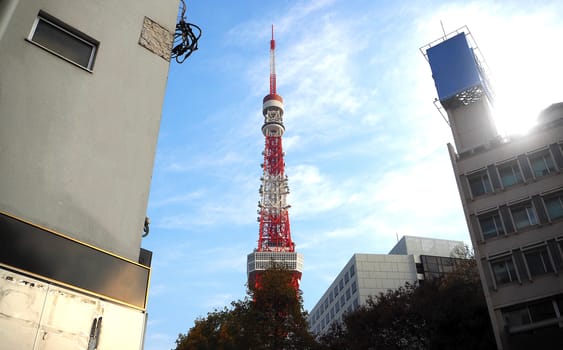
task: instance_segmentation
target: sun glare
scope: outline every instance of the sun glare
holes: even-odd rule
[[[513,35],[509,37],[504,36],[505,42],[500,41],[502,45],[488,46],[493,49],[487,52],[489,62],[494,61],[491,79],[495,93],[495,99],[493,107],[493,114],[498,130],[502,135],[525,134],[537,123],[537,118],[543,109],[554,103],[561,102],[559,82],[562,72],[558,61],[563,54],[563,50],[548,40],[544,41],[528,41],[529,37],[518,37],[523,41],[527,41],[527,47],[518,50],[516,55],[514,49],[508,50],[507,48],[518,47],[514,38],[518,35]],[[539,34],[533,36],[539,37]]]
[[[542,108],[533,103],[526,98],[510,92],[510,88],[508,86],[503,94],[500,93],[496,96],[493,107],[493,115],[498,132],[505,136],[517,134],[526,134],[536,123],[537,116]]]

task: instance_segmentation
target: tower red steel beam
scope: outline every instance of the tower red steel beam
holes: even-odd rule
[[[286,201],[286,197],[289,193],[288,180],[284,170],[285,166],[282,139],[285,129],[283,122],[284,109],[283,104],[283,98],[277,94],[276,85],[274,28],[272,24],[272,37],[270,43],[270,93],[264,97],[262,110],[264,118],[262,129],[265,140],[263,170],[259,192],[260,198],[258,205],[259,236],[258,245],[254,252],[248,255],[248,283],[260,288],[260,279],[261,273],[274,264],[283,266],[292,272],[292,284],[298,290],[303,266],[303,256],[295,251],[295,244],[291,238],[288,209],[290,208]]]

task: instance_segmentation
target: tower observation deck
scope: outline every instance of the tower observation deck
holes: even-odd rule
[[[284,109],[283,104],[283,98],[276,92],[275,47],[274,31],[272,25],[272,38],[270,42],[270,93],[264,97],[262,111],[264,118],[264,123],[262,127],[262,132],[265,138],[265,147],[263,152],[264,160],[262,165],[263,171],[259,192],[260,198],[258,205],[259,238],[257,248],[247,256],[247,270],[249,286],[260,287],[261,273],[274,265],[282,266],[292,272],[292,284],[297,290],[302,273],[303,263],[303,256],[295,251],[295,244],[291,238],[288,209],[290,208],[286,201],[286,197],[289,192],[288,179],[284,171],[285,166],[282,139],[285,129],[283,122]]]

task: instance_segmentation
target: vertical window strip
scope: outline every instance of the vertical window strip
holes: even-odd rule
[[[560,218],[563,217],[563,194],[560,194],[560,195],[548,198],[544,198],[544,202],[547,213],[549,217],[549,220],[552,221]]]
[[[532,155],[529,158],[530,162],[533,172],[535,178],[537,178],[548,175],[555,172],[555,166],[549,150],[545,150]]]

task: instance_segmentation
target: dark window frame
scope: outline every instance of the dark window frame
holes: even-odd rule
[[[519,281],[518,280],[518,274],[516,270],[516,265],[514,262],[512,255],[502,257],[493,259],[489,261],[491,268],[493,278],[497,286],[500,285],[504,285]],[[502,276],[497,275],[497,271],[494,266],[499,264],[503,264],[506,273],[508,278],[507,280]]]
[[[519,164],[517,160],[506,162],[502,164],[497,165],[497,169],[501,183],[504,189],[524,182],[524,178]],[[507,181],[512,178],[515,178],[511,181]],[[510,170],[510,174],[507,173],[508,170]]]
[[[58,57],[72,64],[89,72],[92,72],[100,43],[96,40],[80,31],[43,11],[39,11],[39,12],[33,23],[32,28],[26,40],[36,46],[41,48]],[[46,28],[55,29],[60,34],[72,40],[77,40],[81,43],[90,47],[89,55],[87,58],[87,63],[82,63],[70,57],[60,50],[50,45],[46,41],[37,40],[38,28],[42,28],[43,24]]]
[[[491,180],[487,170],[483,170],[473,174],[467,175],[467,180],[471,194],[473,198],[484,195],[494,192]]]
[[[531,169],[535,178],[546,176],[555,173],[557,170],[553,157],[549,149],[545,149],[528,155],[528,158],[530,163]],[[537,168],[534,166],[540,164],[543,163],[543,169]]]
[[[548,251],[547,246],[541,246],[523,251],[524,260],[527,267],[530,279],[553,272],[554,267],[550,256]]]
[[[506,235],[506,230],[503,222],[501,218],[500,213],[498,210],[487,212],[488,213],[481,214],[477,217],[480,231],[482,239],[486,240]],[[485,230],[484,226],[485,221],[490,220],[492,219],[492,225],[494,226],[494,230]]]
[[[548,215],[550,221],[558,220],[559,219],[563,218],[563,192],[560,192],[555,194],[544,197],[543,200],[547,215]],[[560,208],[562,214],[554,215],[553,206],[552,208],[550,204],[552,200],[553,201],[559,204],[559,210]]]
[[[516,231],[524,230],[539,224],[539,220],[537,212],[532,202],[531,201],[527,201],[510,207],[510,215]],[[525,217],[521,214],[525,214],[527,224],[521,225],[525,220],[519,220]]]

